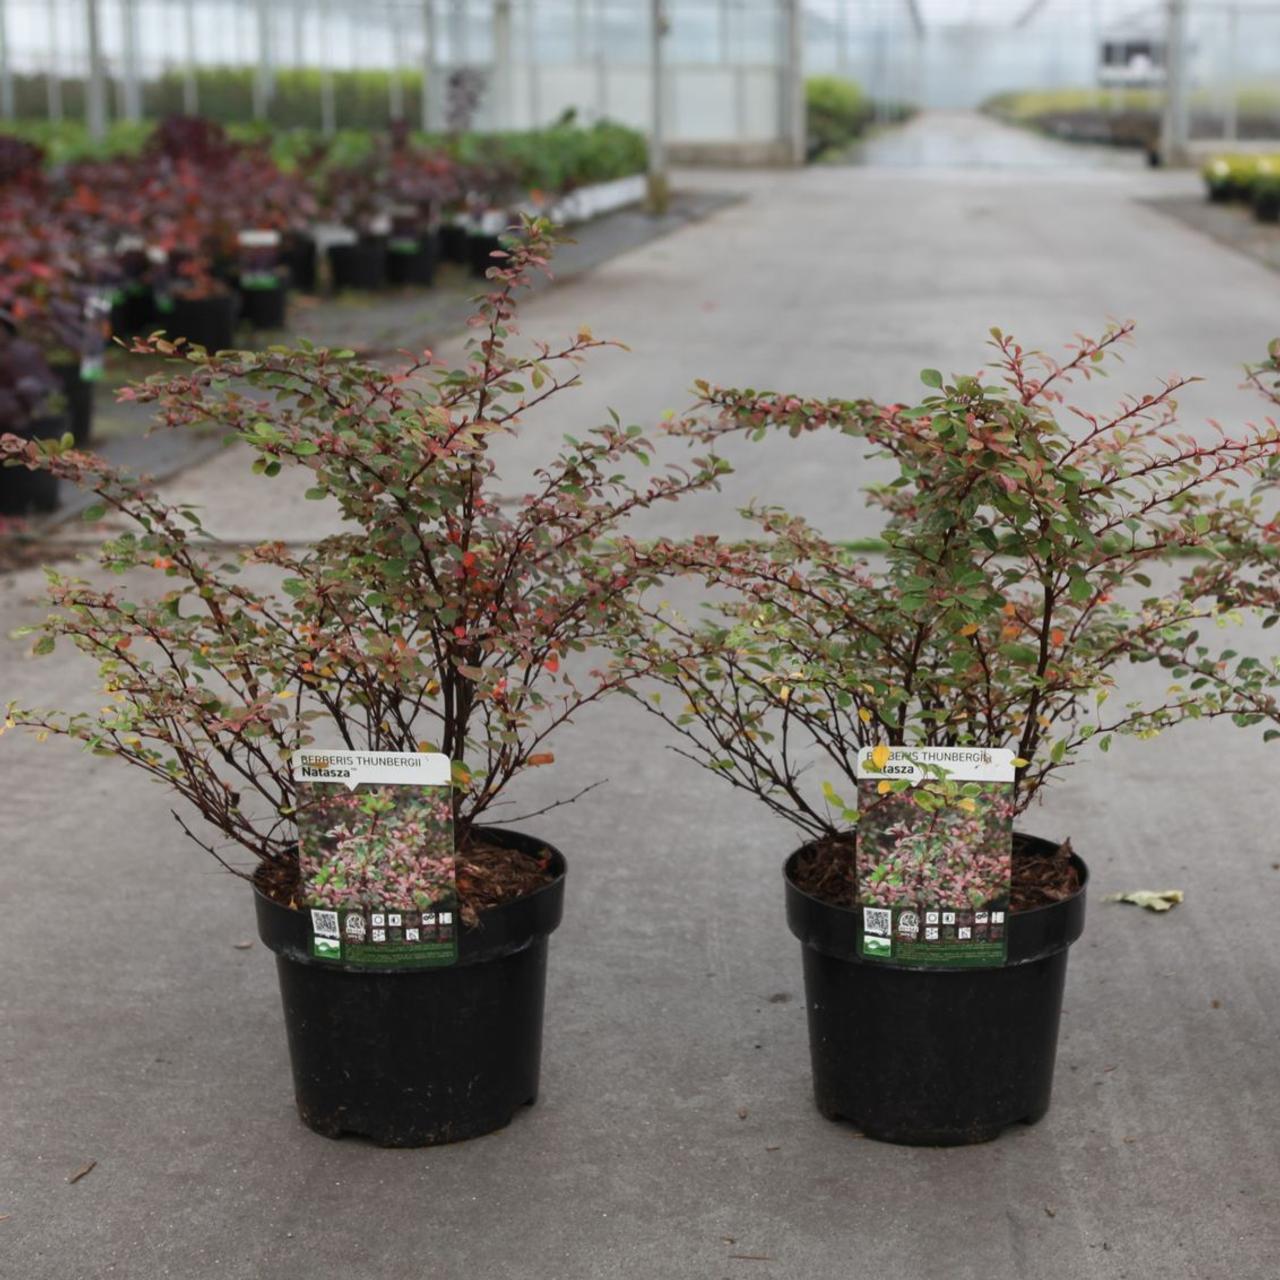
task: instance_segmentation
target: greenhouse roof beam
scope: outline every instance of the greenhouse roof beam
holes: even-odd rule
[[[918,0],[904,0],[905,5],[912,25],[917,37],[922,37],[925,33],[925,24]]]
[[[1029,2],[1014,20],[1013,26],[1016,31],[1028,26],[1048,4],[1048,0],[1029,0]]]

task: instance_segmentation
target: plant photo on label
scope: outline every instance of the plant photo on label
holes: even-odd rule
[[[455,880],[451,798],[442,788],[384,787],[366,784],[356,791],[313,784],[306,786],[297,816],[303,906],[333,909],[395,907],[423,909],[452,898]]]
[[[888,907],[929,906],[975,908],[1008,906],[1009,892],[1009,856],[1014,806],[1007,785],[966,783],[957,802],[922,808],[912,789],[871,795],[861,802],[854,868],[861,902]],[[861,790],[871,790],[864,781]]]

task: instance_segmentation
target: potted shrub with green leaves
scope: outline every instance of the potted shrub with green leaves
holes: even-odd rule
[[[1259,486],[1280,478],[1280,431],[1272,421],[1231,436],[1215,429],[1196,439],[1176,425],[1176,380],[1101,417],[1080,410],[1069,431],[1058,408],[1070,380],[1090,375],[1130,330],[1122,325],[1055,364],[993,330],[1002,378],[922,376],[931,393],[913,408],[699,387],[702,408],[673,428],[709,442],[726,433],[835,428],[877,447],[897,473],[866,493],[885,513],[883,560],[867,561],[794,515],[767,505],[747,511],[756,534],[740,544],[709,538],[628,545],[623,564],[637,576],[686,570],[713,592],[706,617],[690,619],[650,603],[617,660],[624,672],[654,672],[669,691],[633,692],[684,738],[682,753],[797,825],[808,841],[784,863],[788,923],[803,945],[815,1092],[822,1113],[851,1120],[871,1137],[904,1143],[957,1144],[989,1140],[1011,1123],[1039,1119],[1048,1107],[1068,948],[1083,929],[1087,869],[1062,831],[1040,839],[1012,826],[1059,772],[1122,734],[1144,739],[1188,721],[1226,716],[1243,727],[1276,722],[1280,659],[1217,649],[1218,629],[1254,613],[1267,629],[1280,619],[1279,528]],[[1007,760],[1009,783],[990,792],[937,762],[971,756]],[[1125,690],[1121,668],[1145,663],[1168,671],[1158,692]],[[962,948],[982,930],[1002,957],[968,964]],[[1277,349],[1253,380],[1273,399]],[[927,943],[949,944],[940,964],[918,949]]]
[[[0,444],[11,456],[92,489],[99,497],[85,517],[122,524],[99,552],[109,585],[50,571],[51,617],[34,631],[38,655],[68,640],[95,659],[112,703],[98,714],[9,709],[9,723],[73,738],[95,753],[114,756],[170,786],[188,805],[178,820],[194,841],[253,884],[261,937],[276,952],[300,1115],[322,1134],[352,1131],[395,1146],[464,1139],[505,1125],[538,1091],[547,938],[561,917],[566,862],[552,845],[516,830],[491,825],[512,782],[553,763],[553,736],[583,707],[619,690],[625,674],[590,670],[584,652],[609,644],[649,579],[619,573],[602,552],[629,513],[715,483],[717,464],[658,471],[649,467],[642,432],[613,421],[552,449],[519,498],[500,488],[491,446],[517,431],[524,413],[577,384],[583,355],[603,344],[584,330],[561,346],[512,351],[516,293],[548,259],[551,230],[532,222],[490,279],[465,368],[447,370],[429,357],[397,373],[355,362],[348,353],[320,350],[187,354],[185,366],[125,391],[126,398],[156,405],[166,425],[217,424],[250,449],[257,475],[301,474],[308,498],[333,506],[333,533],[303,547],[275,540],[237,551],[206,541],[197,511],[174,507],[95,456],[70,450],[48,456],[7,435]],[[440,752],[451,761],[457,895],[463,922],[456,965],[424,970],[375,972],[314,958],[300,901],[297,751]],[[172,342],[139,340],[138,352],[174,355]],[[200,834],[187,815],[203,817],[211,834]]]

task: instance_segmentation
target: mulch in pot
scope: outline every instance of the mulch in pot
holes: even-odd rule
[[[480,912],[529,895],[553,881],[556,877],[550,869],[550,852],[545,850],[537,857],[476,838],[459,849],[457,857],[457,885],[460,909],[464,924],[474,926]],[[299,871],[296,863],[271,865],[264,864],[254,882],[271,899],[298,910]]]
[[[1050,858],[1031,853],[1015,834],[1013,851],[1011,909],[1014,913],[1024,912],[1065,900],[1080,889],[1078,872],[1071,862],[1072,851],[1070,841],[1064,841]],[[859,906],[855,867],[855,840],[851,834],[823,838],[806,847],[797,860],[794,882],[802,891],[832,905],[850,908]]]

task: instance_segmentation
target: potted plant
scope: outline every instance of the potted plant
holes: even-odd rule
[[[1279,529],[1253,485],[1280,478],[1280,431],[1273,423],[1197,440],[1176,427],[1176,379],[1100,418],[1081,409],[1073,432],[1055,414],[1070,380],[1089,376],[1131,329],[1126,325],[1077,346],[1063,364],[1040,358],[993,330],[1002,378],[922,376],[931,392],[913,408],[700,387],[701,409],[673,429],[700,438],[833,427],[877,447],[895,473],[865,492],[886,514],[883,560],[870,563],[792,514],[769,506],[749,510],[756,538],[738,545],[715,539],[628,545],[622,562],[632,574],[692,572],[715,594],[703,620],[648,605],[617,660],[624,671],[650,671],[676,695],[641,700],[684,738],[683,753],[799,827],[807,842],[785,860],[787,922],[802,942],[816,1100],[824,1115],[849,1119],[871,1137],[902,1143],[957,1144],[989,1140],[1012,1122],[1034,1122],[1047,1110],[1068,948],[1082,930],[1087,870],[1064,833],[1012,836],[1012,896],[1003,964],[945,970],[868,957],[862,911],[882,885],[858,876],[859,830],[880,804],[895,804],[937,839],[916,844],[908,874],[890,868],[884,888],[913,890],[927,909],[946,875],[966,894],[980,867],[946,823],[972,809],[972,793],[945,781],[909,788],[883,780],[860,805],[857,760],[932,747],[1012,751],[1012,812],[1022,816],[1059,772],[1120,734],[1146,738],[1187,721],[1224,716],[1243,726],[1276,721],[1280,660],[1214,650],[1214,632],[1252,612],[1269,628],[1280,618]],[[1120,669],[1134,662],[1167,668],[1168,690],[1150,697],[1122,693]]]
[[[96,716],[9,708],[9,722],[80,740],[91,751],[115,756],[170,785],[213,832],[199,835],[185,813],[177,818],[194,841],[253,884],[260,936],[277,955],[300,1116],[321,1133],[357,1132],[389,1145],[423,1145],[470,1137],[505,1125],[538,1091],[547,937],[560,921],[566,861],[552,845],[523,832],[493,825],[512,781],[553,763],[553,735],[582,707],[619,690],[621,673],[584,670],[583,652],[607,644],[647,581],[614,571],[601,551],[630,512],[714,483],[718,465],[652,473],[635,485],[617,474],[647,461],[641,430],[611,422],[559,447],[519,501],[500,490],[490,444],[517,432],[523,411],[577,384],[581,357],[602,344],[584,330],[562,346],[510,351],[516,292],[547,259],[552,236],[546,223],[531,223],[480,306],[468,365],[450,372],[429,358],[394,374],[328,350],[190,354],[182,371],[155,376],[124,395],[156,406],[169,426],[212,422],[250,447],[255,474],[303,473],[311,500],[333,504],[335,533],[305,547],[272,541],[235,553],[202,543],[198,513],[173,506],[96,458],[73,450],[47,455],[6,436],[5,451],[93,490],[99,499],[85,517],[127,522],[99,553],[107,570],[156,575],[158,592],[121,591],[51,571],[52,616],[35,630],[37,654],[66,638],[94,657],[115,701]],[[374,973],[316,960],[306,946],[308,914],[300,910],[294,752],[307,748],[444,753],[453,763],[453,814],[463,931],[455,967]],[[173,355],[174,343],[140,340],[137,351]]]
[[[9,324],[0,322],[0,431],[20,442],[23,449],[39,455],[52,442],[61,440],[67,430],[65,416],[52,411],[60,390],[59,382],[36,344],[18,337]],[[14,464],[0,467],[0,515],[21,516],[34,511],[51,511],[58,505],[58,480],[50,471],[30,471]]]
[[[329,244],[327,252],[332,288],[336,291],[354,289],[371,291],[383,288],[387,280],[387,254],[391,228],[386,187],[385,159],[376,148],[367,144],[361,149],[342,149],[332,156],[320,175],[321,204],[328,217],[343,227],[344,239]]]
[[[278,330],[285,328],[287,312],[288,274],[281,260],[281,233],[271,227],[242,231],[238,234],[239,268],[237,279],[241,314],[254,329]]]
[[[416,146],[402,125],[392,127],[390,150],[387,162],[387,186],[392,203],[390,213],[392,225],[387,247],[387,279],[389,284],[431,286],[440,250],[437,229],[438,210],[457,195],[457,169],[445,151]]]
[[[152,277],[165,282],[157,288],[157,298],[160,308],[158,323],[170,334],[212,352],[232,348],[235,336],[235,328],[239,313],[239,296],[226,282],[214,273],[211,261],[202,247],[194,246],[174,256],[175,268],[169,273],[157,260]]]
[[[1267,157],[1263,157],[1258,160],[1251,188],[1252,206],[1255,218],[1260,222],[1273,223],[1280,221],[1280,164]]]

